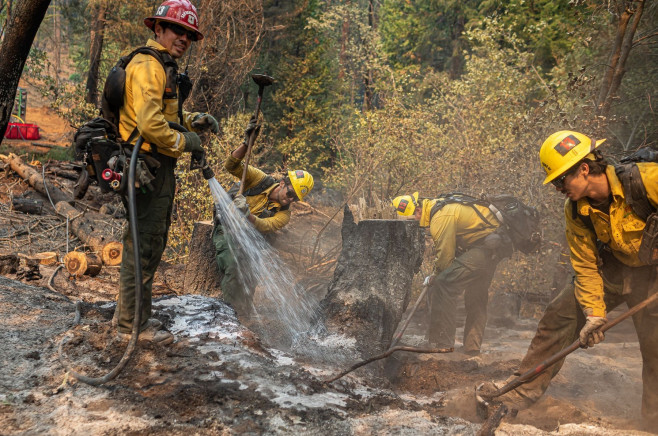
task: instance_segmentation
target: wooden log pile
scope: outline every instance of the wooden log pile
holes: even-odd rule
[[[12,198],[12,210],[32,215],[45,213],[44,207],[52,201],[57,215],[67,221],[69,231],[88,247],[89,253],[77,251],[70,252],[63,260],[64,265],[71,276],[79,277],[83,275],[93,276],[99,273],[103,265],[108,266],[115,266],[121,263],[123,247],[107,222],[111,217],[86,211],[80,211],[73,206],[75,202],[71,195],[66,193],[54,184],[45,180],[41,172],[26,163],[17,155],[11,153],[7,155],[0,155],[0,159],[35,190],[47,198],[43,201],[29,198]],[[76,166],[58,168],[48,173],[71,180],[76,178]],[[2,268],[12,272],[16,270],[12,258],[6,257]],[[37,265],[43,263],[42,259],[30,259],[31,266]],[[25,274],[35,276],[26,270]],[[56,262],[57,254],[53,253]]]

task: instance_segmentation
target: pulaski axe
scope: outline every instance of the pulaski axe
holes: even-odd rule
[[[274,82],[274,78],[265,74],[253,74],[251,77],[258,86],[258,94],[257,103],[253,118],[257,122],[260,111],[264,88],[273,84]],[[251,133],[248,140],[246,155],[245,154],[243,172],[238,193],[239,196],[243,193],[252,147],[255,140],[256,130],[255,128]]]

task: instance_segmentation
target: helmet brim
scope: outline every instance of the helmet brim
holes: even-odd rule
[[[193,32],[195,32],[196,36],[196,41],[201,41],[204,37],[202,33],[195,29],[190,27],[183,21],[161,16],[151,16],[153,17],[148,17],[144,19],[144,23],[146,27],[147,27],[153,31],[157,20],[165,21],[177,24]]]

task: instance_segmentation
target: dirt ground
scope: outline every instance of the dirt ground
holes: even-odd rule
[[[118,267],[104,268],[98,276],[73,279],[54,265],[40,267],[41,278],[28,281],[11,272],[0,278],[0,315],[4,321],[0,334],[0,434],[296,434],[321,435],[420,434],[475,435],[482,424],[475,412],[474,387],[480,382],[505,380],[516,369],[534,333],[537,319],[515,319],[489,323],[481,355],[396,353],[381,365],[398,376],[392,381],[366,366],[329,385],[322,381],[354,364],[352,344],[343,338],[308,336],[306,346],[291,348],[274,340],[263,341],[272,327],[267,318],[240,321],[233,310],[217,298],[186,295],[183,285],[185,266],[162,263],[154,283],[155,314],[176,337],[175,343],[168,347],[140,344],[131,361],[116,379],[99,388],[76,381],[61,362],[81,373],[97,377],[110,371],[120,360],[127,344],[118,340],[111,322],[117,291]],[[642,386],[639,346],[630,320],[607,333],[605,343],[572,354],[542,400],[513,418],[505,417],[496,435],[639,435],[639,415]],[[66,234],[66,223],[53,215],[29,216],[10,210],[10,197],[31,191],[6,168],[0,172],[0,254],[52,250],[62,253],[80,242]],[[280,249],[292,272],[318,302],[323,297],[340,244],[339,230],[340,216],[327,229],[322,242],[324,257],[311,268],[302,268],[298,259],[311,251],[299,235],[318,234],[335,208],[311,204],[312,208],[293,209],[291,226],[271,243]],[[71,133],[44,108],[34,108],[46,140],[56,143]],[[422,305],[401,342],[412,346],[423,345],[427,317]],[[106,224],[119,233],[125,220],[108,216]],[[98,194],[91,207],[108,200]],[[76,301],[81,320],[76,325]],[[463,326],[463,307],[458,315]]]

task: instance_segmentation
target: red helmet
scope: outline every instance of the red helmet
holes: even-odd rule
[[[197,40],[203,39],[203,35],[198,31],[198,15],[195,6],[188,0],[165,0],[158,8],[153,16],[144,19],[144,23],[149,29],[153,30],[157,19],[181,25],[195,32],[197,36]]]

